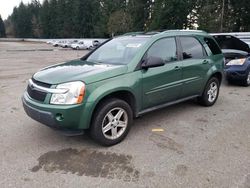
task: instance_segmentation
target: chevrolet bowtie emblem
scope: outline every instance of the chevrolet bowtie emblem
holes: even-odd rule
[[[30,84],[31,89],[34,90],[35,89],[34,84]]]

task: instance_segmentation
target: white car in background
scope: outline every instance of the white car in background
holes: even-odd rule
[[[50,44],[52,44],[57,41],[54,40],[50,40],[45,43]]]
[[[63,40],[57,45],[61,47],[62,47],[68,43],[68,41],[67,40]]]
[[[84,42],[88,50],[89,49],[93,49],[94,45],[93,46],[93,41],[91,40],[85,40]]]
[[[89,48],[87,46],[87,44],[86,46],[84,41],[80,41],[77,43],[75,43],[71,45],[71,48],[75,50],[79,50],[84,49],[84,50]]]
[[[71,44],[74,44],[78,43],[78,40],[72,40],[70,41],[65,42],[67,43],[63,43],[62,42],[61,47],[65,48],[69,48],[73,45]]]
[[[55,47],[61,46],[59,45],[63,42],[59,40],[60,41],[55,41],[55,42],[51,44]]]

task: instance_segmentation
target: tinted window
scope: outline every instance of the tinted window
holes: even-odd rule
[[[204,55],[202,46],[197,39],[196,39],[192,37],[180,37],[180,40],[183,51],[183,59],[188,59],[190,58],[199,59],[203,58]]]
[[[177,59],[177,51],[175,38],[165,38],[157,41],[151,46],[147,53],[147,57],[157,57],[162,59],[166,62],[176,61]]]
[[[221,54],[222,53],[219,47],[215,42],[213,39],[209,38],[204,38],[204,40],[210,49],[211,51],[214,55],[219,54]]]

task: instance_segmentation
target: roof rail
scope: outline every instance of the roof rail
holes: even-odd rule
[[[203,33],[208,33],[202,30],[190,30],[184,29],[180,29],[178,30],[167,30],[163,32],[190,32]]]

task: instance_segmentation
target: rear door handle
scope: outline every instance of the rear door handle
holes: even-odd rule
[[[175,66],[174,69],[176,71],[180,70],[182,68],[179,66]]]
[[[210,62],[207,60],[205,60],[201,63],[204,64],[208,64]]]

